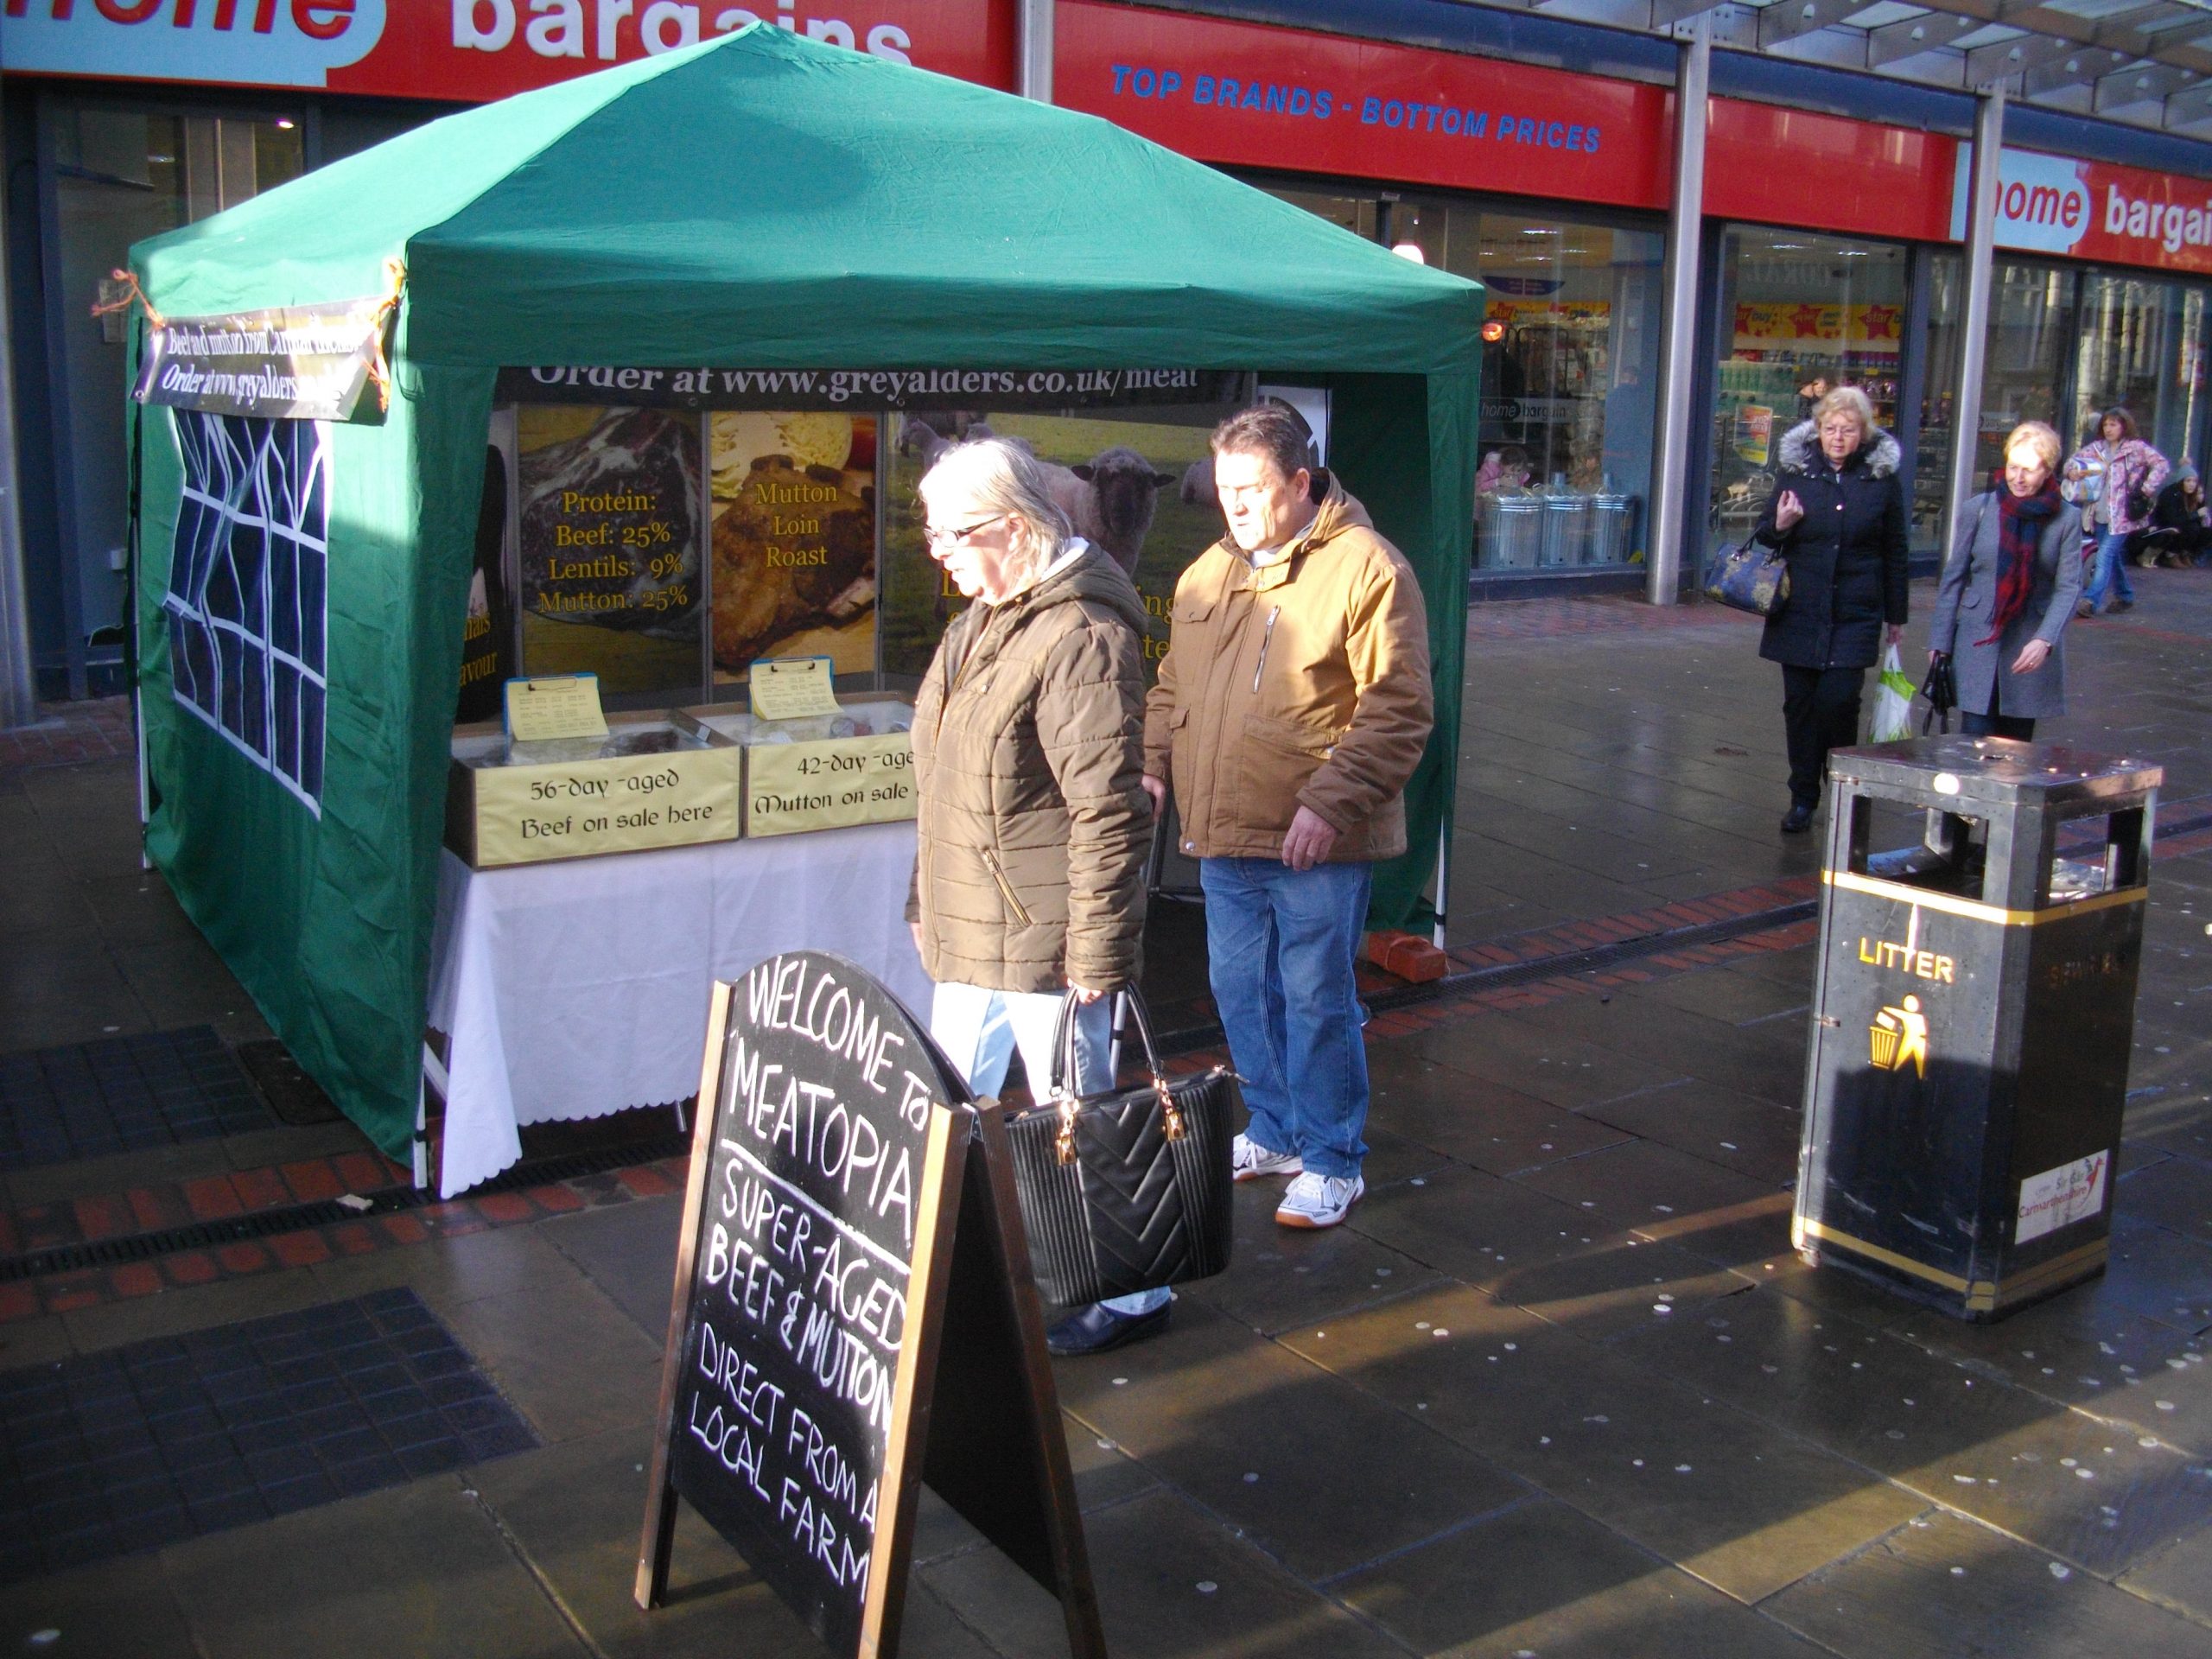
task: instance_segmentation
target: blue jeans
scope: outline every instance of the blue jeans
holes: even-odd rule
[[[1047,1096],[1053,1061],[1052,1039],[1063,997],[1054,993],[1007,993],[963,983],[945,982],[936,985],[930,1022],[931,1034],[978,1096],[999,1094],[1017,1046],[1021,1052],[1032,1096],[1041,1104]],[[1074,1090],[1078,1096],[1103,1092],[1110,1085],[1111,999],[1103,998],[1077,1009]],[[1161,1287],[1107,1300],[1103,1306],[1128,1316],[1148,1313],[1171,1300],[1172,1290]]]
[[[1250,1116],[1248,1135],[1270,1151],[1298,1153],[1306,1170],[1337,1178],[1358,1175],[1366,1147],[1361,1137],[1369,1104],[1369,1084],[1353,968],[1364,929],[1371,874],[1369,863],[1325,864],[1299,873],[1274,859],[1210,858],[1199,861],[1205,896],[1211,985]]]
[[[2108,530],[2100,534],[2092,577],[2082,598],[2094,608],[2101,608],[2108,588],[2113,588],[2118,600],[2132,603],[2134,594],[2123,556],[2127,537],[2124,534]]]

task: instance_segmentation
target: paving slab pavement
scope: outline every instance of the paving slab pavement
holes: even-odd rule
[[[1671,906],[1751,893],[1690,919],[1751,913],[1738,938],[1586,970],[1477,982],[1376,1021],[1370,1192],[1341,1230],[1297,1236],[1272,1227],[1264,1182],[1237,1190],[1238,1259],[1221,1278],[1189,1287],[1159,1340],[1056,1370],[1110,1649],[1117,1656],[1310,1655],[2212,1655],[2212,573],[2144,572],[2138,609],[2069,635],[2073,714],[2044,734],[2091,749],[2131,748],[2167,766],[2166,822],[2151,900],[2112,1264],[2106,1276],[1990,1326],[1961,1325],[1792,1255],[1787,1232],[1812,963],[1809,928],[1782,908],[1815,870],[1815,837],[1784,841],[1778,690],[1742,618],[1599,600],[1484,607],[1471,622],[1467,723],[1448,911],[1459,963],[1511,962],[1649,927]],[[813,1643],[732,1549],[688,1512],[680,1521],[671,1605],[648,1616],[629,1599],[679,1204],[658,1166],[359,1224],[323,1224],[250,1252],[168,1255],[154,1271],[0,1281],[0,1374],[401,1287],[414,1291],[543,1442],[537,1448],[138,1554],[0,1585],[0,1649],[99,1655],[805,1655]],[[208,1023],[232,1043],[266,1033],[129,848],[130,775],[104,720],[79,742],[66,724],[0,758],[0,838],[20,875],[0,898],[0,1053]],[[344,1124],[266,1130],[127,1157],[0,1173],[0,1257],[167,1217],[186,1193],[249,1209],[321,1187],[361,1143]],[[954,1515],[925,1496],[906,1652],[1009,1659],[1063,1651],[1055,1606]]]

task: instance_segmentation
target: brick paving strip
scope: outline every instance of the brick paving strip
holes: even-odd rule
[[[31,725],[0,732],[0,775],[30,767],[66,765],[132,754],[135,751],[127,698],[114,697],[79,702],[40,705],[40,718]]]

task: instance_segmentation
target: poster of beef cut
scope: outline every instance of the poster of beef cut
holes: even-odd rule
[[[742,678],[753,660],[771,656],[828,656],[836,674],[873,674],[876,666],[878,416],[834,412],[718,411],[709,416],[711,454],[712,656],[717,682]]]

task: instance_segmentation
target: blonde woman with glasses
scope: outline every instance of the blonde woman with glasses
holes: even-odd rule
[[[1110,995],[1138,979],[1145,904],[1143,870],[1152,830],[1153,806],[1141,784],[1142,601],[1116,560],[1074,535],[1039,462],[1023,446],[994,437],[946,448],[920,482],[928,550],[970,604],[950,622],[918,691],[913,731],[918,814],[917,869],[906,913],[934,991],[931,1033],[978,1095],[999,1093],[1018,1047],[1033,1094],[1041,1099],[1052,1074],[1052,1036],[1065,995],[1077,996],[1075,1092],[1087,1096],[1109,1088]],[[1171,1293],[1161,1288],[1073,1311],[1048,1332],[1048,1347],[1062,1356],[1103,1351],[1163,1329],[1171,1311]]]

